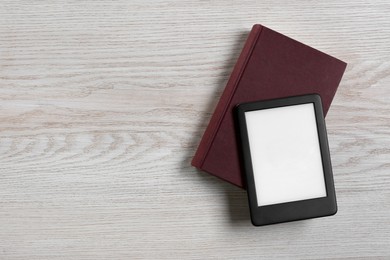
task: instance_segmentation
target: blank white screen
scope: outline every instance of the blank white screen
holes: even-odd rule
[[[326,190],[323,171],[322,162],[313,103],[304,104],[259,110],[255,111],[245,112],[253,171],[257,198],[258,206],[262,206],[322,197],[326,197]]]

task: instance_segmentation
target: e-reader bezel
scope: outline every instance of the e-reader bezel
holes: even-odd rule
[[[321,98],[317,93],[308,95],[291,97],[262,101],[239,104],[236,108],[241,145],[242,155],[242,161],[245,175],[251,218],[253,225],[257,226],[320,217],[334,215],[337,211],[337,206],[329,148],[325,123],[323,112]],[[313,103],[319,141],[324,178],[327,196],[325,197],[261,206],[258,206],[254,178],[247,126],[245,112],[304,104]]]

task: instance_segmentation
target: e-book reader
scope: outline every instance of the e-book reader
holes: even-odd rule
[[[315,94],[241,104],[237,106],[238,122],[242,152],[242,160],[244,169],[252,223],[257,226],[325,216],[332,215],[337,212],[337,208],[329,150],[325,124],[320,95]]]

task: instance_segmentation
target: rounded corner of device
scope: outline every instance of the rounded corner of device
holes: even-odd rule
[[[332,216],[337,214],[338,210],[337,204],[335,204],[331,210],[330,214],[328,215],[331,216]]]

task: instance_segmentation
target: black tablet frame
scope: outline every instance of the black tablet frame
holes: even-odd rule
[[[323,112],[321,99],[318,94],[311,94],[309,95],[299,96],[247,103],[240,104],[236,107],[242,152],[242,164],[244,169],[252,224],[256,226],[313,218],[334,215],[337,211],[337,205],[328,142],[326,129]],[[256,192],[248,134],[245,113],[251,111],[289,106],[297,105],[313,103],[314,106],[322,163],[327,196],[324,197],[283,203],[263,206],[258,206]]]

